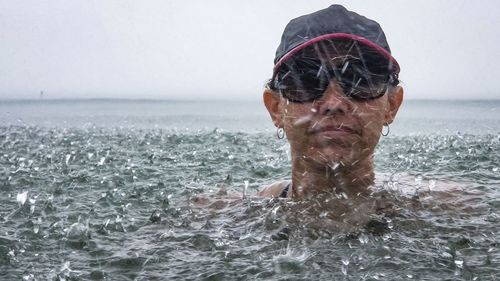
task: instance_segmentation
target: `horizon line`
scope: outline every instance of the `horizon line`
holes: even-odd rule
[[[0,102],[16,102],[21,101],[32,102],[55,101],[140,101],[177,101],[188,102],[203,101],[207,102],[216,101],[260,101],[260,98],[216,98],[132,98],[104,97],[100,98],[92,97],[87,98],[83,97],[79,98],[77,97],[75,98],[0,98]],[[404,101],[500,101],[500,97],[498,98],[457,98],[453,99],[449,98],[408,98]]]

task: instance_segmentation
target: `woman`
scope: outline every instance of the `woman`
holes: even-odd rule
[[[350,197],[366,194],[374,181],[373,154],[381,134],[388,134],[388,125],[393,122],[403,98],[403,89],[398,84],[399,65],[393,57],[381,27],[374,21],[347,10],[338,4],[325,9],[293,19],[285,28],[280,45],[277,49],[273,74],[263,95],[265,105],[277,130],[279,139],[286,136],[291,148],[292,166],[292,180],[277,182],[261,190],[260,195],[274,197],[302,198],[324,192],[334,192]]]

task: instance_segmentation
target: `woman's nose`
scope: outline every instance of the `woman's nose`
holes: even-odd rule
[[[351,99],[344,94],[343,90],[338,83],[332,80],[325,91],[323,95],[316,103],[318,113],[324,115],[332,115],[345,114],[353,109],[353,103]]]

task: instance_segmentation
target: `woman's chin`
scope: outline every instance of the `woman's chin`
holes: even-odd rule
[[[296,157],[296,159],[301,159],[306,161],[315,166],[337,168],[335,167],[343,166],[348,167],[358,162],[366,156],[357,146],[353,146],[352,143],[348,144],[340,142],[335,143],[331,142],[327,144],[315,142],[311,142],[307,145],[304,145],[294,148],[292,144],[292,152]]]
[[[336,168],[340,165],[343,166],[349,166],[353,162],[352,158],[352,154],[348,151],[344,149],[333,149],[320,149],[316,150],[314,154],[309,157],[313,162],[321,166],[327,166],[332,168]]]

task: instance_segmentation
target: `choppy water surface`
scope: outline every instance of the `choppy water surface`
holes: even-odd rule
[[[0,280],[13,280],[252,280],[498,280],[500,275],[500,130],[495,129],[479,134],[460,133],[434,134],[394,134],[383,139],[377,150],[376,161],[378,179],[371,198],[346,198],[329,195],[320,196],[313,202],[296,202],[255,197],[255,193],[262,184],[289,177],[288,149],[285,142],[276,139],[273,132],[260,131],[248,133],[209,129],[185,131],[170,128],[98,126],[94,124],[67,126],[53,126],[11,123],[0,126]],[[235,192],[237,199],[229,199]]]

